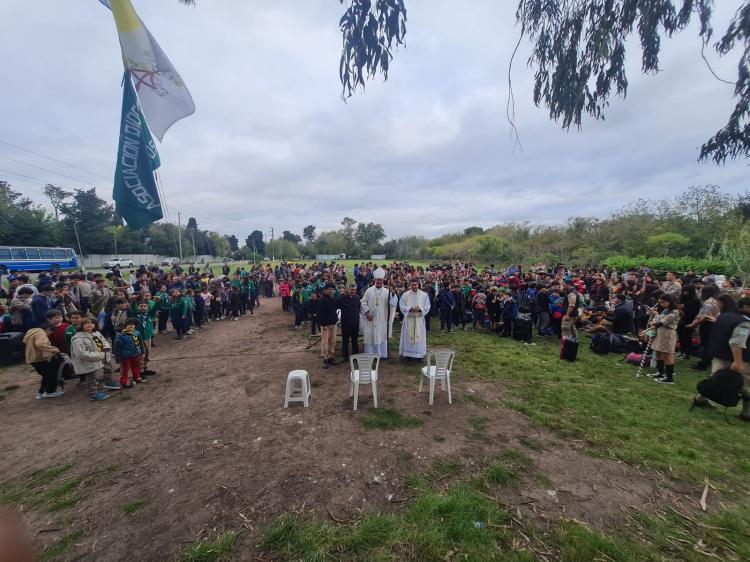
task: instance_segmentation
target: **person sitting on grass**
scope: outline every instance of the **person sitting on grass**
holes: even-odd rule
[[[106,400],[110,396],[99,390],[98,379],[103,378],[103,371],[105,355],[104,351],[100,349],[92,335],[97,329],[96,322],[90,318],[84,318],[79,324],[77,332],[72,339],[71,356],[76,374],[85,378],[85,384],[90,400],[95,401]]]
[[[121,388],[132,388],[134,384],[146,382],[141,376],[141,360],[145,350],[142,337],[137,328],[138,321],[133,318],[129,318],[124,328],[116,337],[114,343],[114,357],[121,365],[120,384]],[[132,381],[129,383],[129,373],[132,372]]]

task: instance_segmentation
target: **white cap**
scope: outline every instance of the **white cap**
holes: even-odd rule
[[[381,280],[385,279],[386,275],[386,271],[380,267],[379,267],[374,271],[373,275],[374,279],[381,279]]]

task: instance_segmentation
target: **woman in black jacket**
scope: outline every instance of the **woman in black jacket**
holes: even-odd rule
[[[694,352],[693,342],[692,341],[694,329],[688,327],[695,319],[701,307],[701,303],[697,296],[695,288],[692,284],[683,287],[681,291],[680,308],[682,312],[682,317],[678,326],[678,339],[680,347],[680,353],[678,357],[684,359],[689,359]]]

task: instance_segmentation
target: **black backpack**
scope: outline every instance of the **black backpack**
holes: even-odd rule
[[[743,376],[727,368],[716,371],[712,376],[697,383],[697,390],[702,396],[711,401],[726,407],[734,407],[740,402],[740,395],[743,385]]]
[[[612,344],[610,336],[607,334],[595,333],[592,337],[590,345],[590,349],[595,353],[602,355],[608,354],[611,352]]]
[[[561,342],[560,359],[566,360],[571,362],[575,361],[577,356],[579,343],[577,338],[573,337],[569,337],[563,336]]]

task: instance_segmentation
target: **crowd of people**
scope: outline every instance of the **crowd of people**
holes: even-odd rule
[[[668,272],[659,278],[645,266],[627,272],[607,271],[598,268],[536,265],[524,270],[521,266],[476,268],[472,263],[455,262],[416,267],[407,263],[376,264],[368,263],[356,264],[351,272],[336,264],[284,264],[276,271],[283,310],[294,313],[294,327],[310,326],[312,335],[321,332],[321,353],[325,368],[334,362],[335,326],[340,322],[342,338],[341,353],[344,359],[359,351],[358,336],[363,334],[365,352],[388,358],[388,344],[396,317],[402,322],[398,353],[404,361],[422,358],[426,352],[426,341],[432,318],[439,319],[441,333],[455,332],[458,328],[496,332],[500,335],[528,341],[534,328],[538,336],[576,338],[581,330],[606,339],[608,348],[623,352],[646,347],[655,354],[655,371],[649,375],[660,384],[674,383],[676,358],[699,360],[691,368],[698,371],[729,369],[744,376],[742,419],[750,420],[750,287],[742,287],[741,280],[707,272]]]
[[[179,264],[166,271],[152,264],[124,273],[116,267],[105,274],[47,272],[39,274],[33,283],[30,276],[21,272],[12,272],[7,277],[7,288],[0,283],[0,331],[24,334],[25,360],[42,376],[37,400],[56,398],[62,395],[66,380],[78,378],[92,401],[106,400],[110,395],[105,391],[116,391],[147,382],[149,377],[157,374],[148,365],[157,341],[171,332],[180,341],[213,322],[225,320],[235,321],[246,315],[252,316],[261,295],[273,296],[274,273],[269,265],[232,269],[225,263],[217,276],[209,263],[201,271],[191,264],[185,272]]]
[[[185,339],[211,322],[251,316],[261,297],[280,296],[282,310],[292,315],[296,330],[308,325],[312,335],[320,335],[320,351],[324,369],[336,362],[336,337],[340,326],[343,361],[360,352],[359,339],[362,335],[365,352],[386,358],[396,319],[400,320],[399,357],[405,362],[424,358],[433,317],[443,334],[469,329],[529,341],[531,336],[576,338],[582,330],[591,333],[596,340],[604,338],[613,351],[627,352],[634,345],[651,349],[655,356],[654,381],[664,384],[674,383],[676,358],[698,359],[692,368],[698,371],[729,369],[744,376],[742,419],[750,420],[750,290],[734,278],[690,271],[680,275],[670,271],[659,278],[646,267],[622,272],[591,268],[542,265],[479,268],[470,263],[436,263],[426,267],[403,263],[377,264],[369,262],[355,265],[351,271],[337,263],[282,263],[273,267],[269,264],[232,269],[225,263],[217,276],[209,264],[201,271],[191,264],[185,272],[178,264],[168,271],[152,265],[125,273],[116,268],[105,274],[40,274],[34,283],[23,273],[8,275],[8,290],[0,288],[0,316],[3,330],[25,333],[26,359],[42,377],[37,399],[60,397],[65,379],[77,376],[94,402],[108,398],[107,390],[117,390],[146,382],[153,373],[148,364],[157,340],[167,334],[170,324],[176,339]]]

